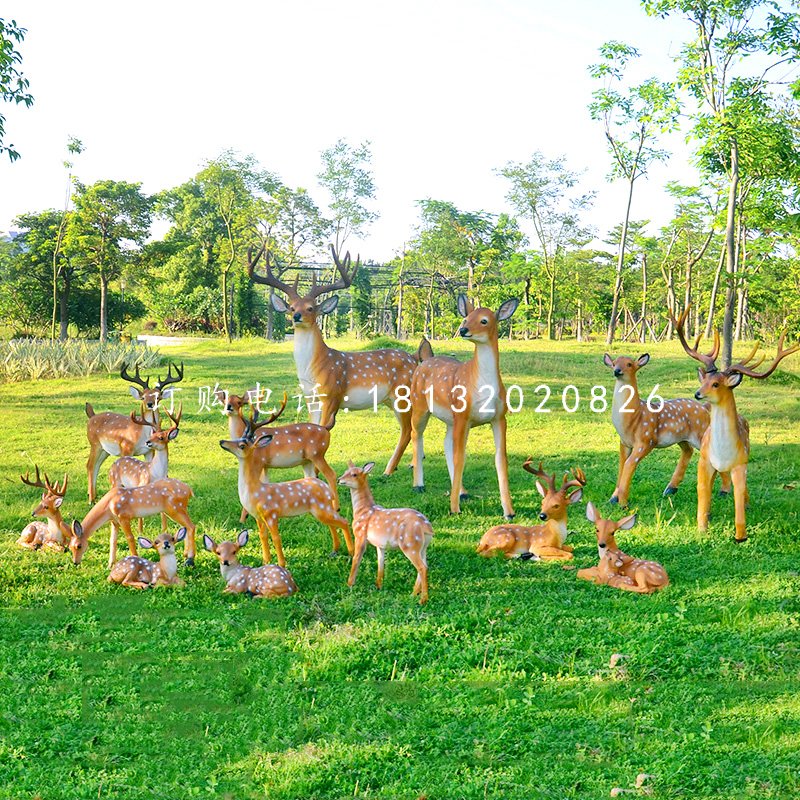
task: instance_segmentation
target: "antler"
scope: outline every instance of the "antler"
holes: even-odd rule
[[[288,395],[285,390],[281,406],[267,418],[262,421],[255,422],[258,416],[258,412],[256,408],[253,418],[255,424],[254,431],[273,422],[281,416],[285,409],[288,401]]]
[[[533,468],[533,457],[531,456],[523,463],[523,469],[545,481],[552,492],[556,492],[555,483],[555,474],[549,476],[543,469],[543,464],[540,460],[537,470]]]
[[[762,354],[758,361],[752,364],[748,364],[754,358],[759,347],[758,341],[750,354],[744,359],[728,368],[724,373],[729,374],[736,373],[759,379],[765,378],[772,374],[780,362],[789,355],[800,350],[800,342],[784,351],[783,346],[786,333],[785,330],[781,335],[777,347],[778,351],[772,363],[766,371],[759,373],[755,372],[755,368],[759,366],[765,359],[765,354]]]
[[[137,384],[143,389],[149,389],[149,377],[143,381],[141,377],[140,378],[139,365],[135,365],[135,372],[134,376],[130,376],[127,369],[127,365],[123,363],[120,373],[121,378],[131,383]]]
[[[178,429],[182,415],[182,403],[180,403],[178,411],[177,416],[173,416],[173,415],[170,411],[165,409],[166,414],[172,423],[173,429]]]
[[[317,285],[314,278],[309,294],[310,297],[315,298],[319,295],[348,288],[351,284],[354,277],[360,266],[360,256],[358,257],[354,267],[348,272],[351,262],[350,252],[346,252],[343,263],[340,260],[333,244],[331,244],[330,248],[333,259],[340,276],[337,280],[331,283]]]
[[[47,473],[44,474],[44,481],[42,479],[38,465],[35,465],[36,477],[34,481],[30,480],[29,470],[24,476],[20,475],[21,481],[27,485],[37,488],[45,489],[48,492],[57,496],[64,497],[68,486],[68,475],[65,473],[62,484],[57,483],[51,483]]]
[[[26,471],[25,476],[20,475],[20,478],[23,483],[32,487],[46,489],[47,487],[45,483],[41,480],[40,471],[38,465],[35,465],[36,475],[35,481],[31,481],[30,478],[29,471]]]
[[[299,279],[299,274],[296,278],[293,286],[282,281],[272,273],[269,257],[269,252],[266,248],[266,242],[262,243],[254,258],[253,256],[253,246],[248,247],[248,275],[253,282],[270,286],[283,292],[292,299],[297,299],[299,296],[297,290]],[[261,276],[255,272],[255,268],[262,255],[264,256],[265,275]]]
[[[702,335],[697,337],[693,348],[689,346],[685,336],[684,326],[691,305],[687,305],[676,321],[672,311],[669,312],[670,318],[675,328],[682,345],[687,354],[704,365],[706,372],[711,373],[718,372],[715,362],[719,353],[720,343],[719,333],[716,329],[714,332],[714,345],[710,353],[706,354],[699,353],[697,349],[702,338]]]
[[[562,482],[561,491],[563,492],[573,487],[577,487],[581,488],[587,485],[587,480],[585,474],[581,468],[575,466],[572,470],[573,479],[569,479],[569,474],[565,472]]]
[[[65,496],[68,484],[68,476],[65,472],[61,485],[57,482],[52,485],[46,473],[45,475],[45,482],[47,489],[50,493],[63,498]]]
[[[142,416],[136,416],[136,411],[130,411],[130,418],[132,422],[138,425],[147,426],[151,427],[153,430],[157,430],[157,427],[155,423],[146,419]]]
[[[184,362],[181,362],[180,368],[171,361],[168,366],[168,375],[162,382],[160,375],[155,387],[160,391],[170,384],[176,383],[182,381],[184,374]],[[176,375],[172,376],[172,369],[175,365]]]

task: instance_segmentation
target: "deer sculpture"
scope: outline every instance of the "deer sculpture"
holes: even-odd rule
[[[735,540],[738,544],[747,540],[746,523],[746,507],[749,501],[747,485],[747,470],[750,448],[749,423],[737,413],[734,391],[744,376],[763,380],[772,374],[783,359],[800,350],[800,343],[784,350],[785,331],[781,336],[777,346],[777,353],[770,366],[763,372],[755,371],[767,357],[763,352],[756,361],[760,345],[757,341],[747,357],[721,371],[715,366],[720,346],[719,333],[715,331],[714,346],[709,353],[703,354],[698,351],[701,337],[697,338],[693,347],[686,340],[684,326],[689,309],[688,305],[677,320],[670,314],[682,345],[687,354],[702,365],[698,370],[700,386],[695,395],[696,399],[710,403],[710,423],[702,439],[697,481],[697,524],[701,531],[707,531],[713,484],[717,473],[730,473],[733,482],[735,511]]]
[[[471,428],[485,424],[491,424],[495,443],[495,462],[504,517],[512,520],[514,512],[509,488],[506,443],[506,396],[499,369],[498,324],[512,316],[520,302],[515,298],[505,301],[496,312],[484,307],[476,308],[463,293],[458,299],[458,311],[464,318],[459,330],[461,337],[474,343],[475,351],[472,360],[463,363],[452,357],[433,356],[429,345],[422,344],[419,351],[422,361],[414,374],[411,386],[414,489],[424,491],[424,432],[431,413],[446,424],[444,450],[451,482],[450,509],[453,514],[460,514],[460,500],[467,496],[462,483],[468,435]]]
[[[220,563],[220,571],[226,583],[225,593],[237,594],[245,593],[252,597],[276,598],[289,596],[297,592],[297,585],[288,570],[278,565],[268,564],[258,567],[245,566],[238,562],[238,551],[247,544],[249,534],[247,530],[242,530],[235,541],[223,541],[218,544],[208,535],[204,536],[204,547],[216,555]]]
[[[158,585],[171,586],[184,586],[184,581],[177,576],[177,562],[175,546],[186,537],[187,531],[185,527],[181,527],[174,536],[164,531],[153,541],[145,537],[138,537],[138,543],[144,549],[155,549],[159,556],[159,562],[154,562],[136,555],[130,555],[113,564],[107,581],[128,587],[144,590]]]
[[[677,466],[664,492],[664,496],[674,495],[683,479],[694,450],[699,450],[710,421],[708,406],[695,400],[686,398],[665,400],[658,411],[640,398],[637,382],[637,372],[649,362],[650,354],[642,354],[636,359],[622,355],[614,359],[606,353],[603,360],[605,365],[613,371],[615,384],[612,406],[612,421],[620,439],[620,456],[617,483],[610,502],[624,507],[628,505],[631,484],[635,471],[643,459],[653,450],[678,445],[681,451]],[[722,475],[722,494],[729,494],[731,485],[730,474]]]
[[[299,381],[306,396],[317,396],[321,402],[310,409],[311,421],[329,429],[334,426],[339,409],[355,410],[376,409],[380,405],[387,405],[393,409],[401,429],[399,441],[385,469],[387,475],[395,471],[411,437],[411,412],[407,394],[417,362],[412,355],[397,349],[380,349],[367,352],[342,352],[329,347],[324,339],[318,323],[319,318],[334,311],[339,301],[337,294],[318,301],[321,295],[348,288],[360,265],[360,260],[352,268],[349,252],[341,262],[336,251],[331,245],[332,255],[339,277],[335,282],[317,285],[315,276],[309,291],[304,296],[298,293],[298,279],[291,285],[277,278],[272,271],[266,247],[263,243],[254,257],[252,247],[248,254],[248,271],[252,281],[270,286],[286,295],[287,300],[273,293],[270,301],[277,312],[288,314],[293,322],[294,357]],[[263,255],[266,274],[260,276],[254,269]]]
[[[534,468],[532,456],[523,463],[523,469],[537,477],[536,487],[542,498],[541,509],[539,517],[543,524],[532,526],[505,524],[493,527],[483,535],[477,549],[478,554],[487,557],[501,553],[507,558],[517,557],[523,560],[572,560],[573,548],[565,543],[567,536],[567,518],[569,506],[580,501],[587,482],[584,472],[579,468],[573,469],[572,478],[565,473],[560,487],[556,489],[556,475],[547,475],[540,462],[538,468]]]
[[[649,594],[669,586],[669,579],[662,565],[658,563],[634,558],[619,550],[614,535],[618,530],[629,530],[636,524],[637,518],[635,514],[627,516],[616,522],[601,517],[592,503],[588,502],[586,512],[587,518],[595,524],[597,538],[599,561],[597,566],[577,571],[577,577],[601,585],[607,585],[626,591]]]
[[[359,468],[350,460],[349,467],[339,479],[339,484],[350,488],[353,508],[353,530],[355,545],[348,585],[352,587],[355,583],[359,567],[369,542],[376,548],[378,563],[376,585],[379,590],[383,585],[385,553],[386,549],[400,549],[418,571],[413,591],[414,595],[419,595],[421,605],[428,601],[428,577],[427,550],[434,534],[430,521],[418,511],[410,508],[385,508],[376,504],[368,483],[368,475],[374,467],[374,462],[370,462]]]
[[[85,406],[87,418],[87,437],[91,446],[87,462],[88,494],[90,504],[95,501],[97,478],[101,465],[109,455],[118,456],[142,455],[148,453],[147,441],[150,435],[146,427],[136,424],[129,416],[113,412],[96,413],[88,401]],[[167,386],[182,381],[184,373],[183,363],[175,367],[176,375],[172,374],[173,363],[169,364],[167,377],[163,380],[159,378],[153,387],[149,387],[149,378],[141,379],[138,364],[132,377],[124,364],[121,370],[121,377],[132,384],[129,388],[131,395],[141,403],[143,418],[155,428],[159,429],[159,404],[168,394]]]
[[[36,550],[41,548],[63,552],[71,534],[71,529],[63,519],[60,509],[67,490],[68,478],[66,473],[61,484],[51,482],[46,472],[43,481],[40,475],[39,467],[35,464],[36,476],[32,481],[28,472],[19,478],[24,484],[43,490],[41,501],[32,512],[33,517],[45,517],[47,522],[33,521],[25,527],[17,541],[18,546]]]
[[[263,483],[261,479],[263,468],[262,460],[255,454],[257,450],[269,446],[275,437],[271,434],[263,434],[256,436],[260,428],[267,424],[269,420],[256,422],[253,415],[247,421],[241,438],[220,441],[220,446],[237,457],[239,464],[238,489],[241,504],[257,521],[262,547],[263,564],[271,562],[271,553],[267,531],[275,548],[279,566],[286,566],[278,524],[279,519],[310,514],[329,528],[333,543],[333,553],[338,552],[340,544],[338,529],[342,530],[348,551],[352,556],[353,548],[349,525],[336,509],[334,493],[327,484],[313,477],[277,483]]]

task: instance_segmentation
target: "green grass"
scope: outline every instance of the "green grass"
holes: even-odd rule
[[[733,545],[733,501],[715,498],[708,536],[694,528],[696,458],[676,498],[660,498],[679,453],[674,449],[655,453],[640,466],[631,495],[641,523],[619,541],[625,551],[664,563],[673,584],[659,595],[637,596],[579,582],[563,565],[480,559],[473,551],[481,533],[501,519],[489,428],[471,432],[465,484],[473,492],[460,517],[449,516],[441,424],[431,420],[427,433],[426,494],[413,494],[407,455],[397,475],[372,480],[378,503],[417,506],[431,518],[436,533],[430,551],[431,601],[421,609],[412,597],[413,567],[397,552],[389,553],[384,590],[374,589],[375,554],[370,548],[353,591],[346,586],[347,558],[329,558],[329,533],[308,517],[281,524],[288,562],[301,591],[289,600],[270,602],[225,595],[216,560],[203,550],[185,588],[136,593],[106,583],[107,531],[97,534],[80,569],[64,556],[19,550],[14,542],[38,496],[16,478],[36,461],[52,475],[68,471],[72,480],[64,508],[69,518],[86,514],[84,401],[99,409],[131,410],[125,386],[118,379],[97,377],[0,386],[3,494],[0,516],[0,798],[327,798],[602,798],[646,772],[654,798],[790,798],[800,796],[800,508],[800,358],[768,382],[745,380],[736,397],[752,428],[750,542]],[[612,384],[598,345],[503,342],[504,379],[525,389],[526,407],[509,421],[511,484],[519,522],[535,520],[539,497],[520,463],[531,454],[554,471],[582,465],[590,479],[585,495],[605,511],[615,482],[618,443],[609,416],[588,411],[588,387]],[[172,452],[171,474],[193,485],[198,536],[230,537],[239,529],[235,460],[216,445],[226,432],[222,415],[197,412],[197,387],[208,383],[245,389],[258,380],[277,391],[297,385],[289,345],[207,341],[165,352],[186,362],[183,426]],[[398,435],[393,416],[384,410],[340,415],[328,459],[341,472],[348,459],[387,461]],[[653,360],[640,374],[643,390],[658,382],[664,398],[695,391],[694,365],[674,346],[650,346]],[[570,518],[578,568],[595,562],[593,532],[579,505]],[[584,400],[575,415],[558,408],[564,384],[578,385]],[[550,414],[536,414],[533,388],[543,382],[554,388]],[[469,353],[460,342],[437,343],[437,352]],[[243,560],[258,563],[258,545],[254,536]],[[608,666],[614,653],[625,655],[618,666]]]

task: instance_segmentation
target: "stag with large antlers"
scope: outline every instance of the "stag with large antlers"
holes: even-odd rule
[[[735,542],[746,542],[746,507],[749,501],[747,486],[747,469],[750,447],[749,426],[746,420],[738,415],[733,391],[745,376],[757,379],[768,378],[784,358],[800,350],[800,343],[784,350],[785,332],[781,335],[777,347],[777,354],[768,368],[760,373],[756,371],[767,356],[763,353],[756,359],[759,348],[758,341],[747,357],[723,370],[717,369],[716,362],[720,347],[719,333],[715,332],[714,346],[710,352],[705,354],[699,352],[700,336],[691,347],[685,337],[684,326],[689,309],[688,305],[677,319],[670,315],[686,354],[702,364],[698,371],[700,386],[695,395],[695,399],[709,402],[711,413],[710,423],[701,443],[697,483],[698,504],[697,519],[699,529],[704,532],[708,528],[711,494],[716,474],[729,472],[733,481],[735,508]]]
[[[130,456],[150,453],[147,442],[151,434],[147,426],[137,425],[128,415],[111,412],[96,413],[88,401],[84,407],[88,418],[87,435],[90,445],[90,452],[87,462],[88,490],[89,503],[93,503],[96,497],[97,478],[101,466],[108,456]],[[130,375],[125,364],[119,373],[122,378],[132,384],[129,388],[131,395],[141,403],[142,418],[155,429],[159,428],[159,404],[171,391],[168,386],[179,382],[183,379],[184,371],[183,363],[178,367],[170,363],[167,376],[163,381],[160,377],[151,389],[148,378],[141,378],[138,365],[135,369],[134,375]]]
[[[18,546],[36,550],[43,548],[63,552],[67,542],[71,535],[71,529],[63,519],[60,509],[67,490],[68,478],[65,473],[62,482],[51,482],[46,472],[42,481],[38,465],[35,465],[36,477],[32,481],[28,472],[19,478],[24,484],[43,490],[41,501],[32,513],[32,517],[44,516],[48,522],[33,521],[25,527],[17,541]]]
[[[320,399],[319,408],[310,409],[311,421],[331,429],[335,423],[337,413],[340,409],[355,410],[376,409],[380,404],[393,408],[401,429],[400,438],[394,452],[385,469],[385,475],[394,472],[411,438],[411,414],[408,394],[417,361],[412,355],[397,349],[380,349],[367,352],[344,352],[333,349],[326,344],[318,323],[319,317],[334,312],[340,298],[336,294],[319,301],[321,295],[348,288],[360,265],[359,259],[352,268],[349,252],[341,262],[333,245],[330,249],[340,278],[331,283],[317,284],[315,277],[308,292],[301,296],[298,290],[298,278],[291,284],[285,283],[273,274],[266,245],[262,245],[254,257],[252,247],[248,253],[248,271],[252,281],[269,286],[285,294],[288,301],[273,293],[270,300],[276,311],[289,315],[294,325],[294,357],[300,385],[307,396],[315,396]],[[260,276],[255,270],[257,263],[263,257],[266,274]]]
[[[579,468],[573,469],[572,478],[565,472],[560,488],[556,488],[556,475],[545,473],[541,461],[537,469],[533,465],[533,459],[528,457],[522,468],[537,477],[536,487],[542,498],[541,509],[539,517],[543,524],[531,526],[503,524],[492,528],[483,535],[477,549],[478,554],[488,557],[501,552],[507,558],[517,557],[526,560],[569,560],[573,558],[572,547],[564,543],[567,537],[567,518],[569,506],[580,501],[587,482],[584,472]]]

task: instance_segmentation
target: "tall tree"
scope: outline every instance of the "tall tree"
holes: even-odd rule
[[[19,26],[15,20],[6,21],[0,17],[0,98],[5,102],[11,102],[29,107],[33,104],[34,98],[29,92],[29,81],[18,68],[23,58],[16,47],[24,41],[27,30]],[[12,144],[5,144],[5,116],[0,112],[0,155],[5,151],[12,162],[19,158],[20,154]]]
[[[627,183],[627,200],[620,234],[612,306],[606,338],[607,345],[613,344],[617,321],[629,225],[635,182],[646,173],[653,162],[666,160],[668,153],[655,145],[659,135],[673,129],[677,123],[678,105],[673,86],[652,78],[631,87],[625,86],[625,71],[631,61],[640,56],[637,48],[613,40],[600,46],[601,61],[589,67],[590,75],[602,84],[593,93],[593,100],[589,107],[591,118],[602,123],[612,165],[609,180],[624,179]]]

